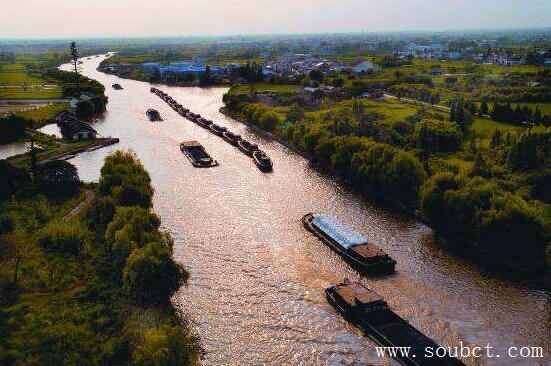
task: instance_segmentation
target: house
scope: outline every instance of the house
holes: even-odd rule
[[[56,116],[56,120],[57,124],[60,128],[61,133],[64,138],[70,140],[76,141],[85,140],[91,140],[96,139],[97,133],[89,124],[77,118],[75,114],[69,111],[62,111]]]
[[[441,68],[433,68],[429,70],[428,73],[431,76],[439,76],[444,74],[444,70]]]
[[[369,72],[377,72],[380,70],[379,66],[374,63],[373,62],[364,60],[357,63],[351,66],[353,72],[357,74],[363,74]]]

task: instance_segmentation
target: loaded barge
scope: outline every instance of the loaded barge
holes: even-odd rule
[[[346,282],[330,287],[325,290],[328,302],[340,312],[345,318],[358,327],[370,338],[383,347],[410,347],[409,356],[397,351],[395,359],[406,366],[466,366],[461,361],[449,355],[445,357],[437,357],[435,352],[439,347],[436,343],[412,326],[405,320],[391,310],[386,302],[380,295],[357,282]],[[432,350],[432,357],[428,357],[431,353],[428,349]]]
[[[210,131],[214,134],[221,137],[233,146],[235,146],[246,155],[251,156],[254,162],[261,171],[268,172],[273,170],[273,163],[266,153],[260,150],[257,145],[242,139],[241,136],[230,131],[226,127],[220,126],[204,118],[199,114],[194,113],[187,109],[166,93],[161,90],[151,86],[150,92],[155,94],[168,104],[179,114],[183,117]],[[148,116],[153,122],[154,115],[152,118],[148,110]],[[158,120],[162,120],[159,114],[158,116]],[[181,145],[182,151],[186,150]],[[195,161],[194,165],[199,163]]]
[[[213,167],[218,165],[217,161],[213,160],[200,143],[196,141],[185,141],[180,144],[180,148],[182,152],[186,155],[191,162],[193,166],[198,167]]]
[[[386,252],[377,246],[368,242],[366,238],[349,227],[338,221],[335,217],[328,215],[308,213],[301,219],[306,229],[310,231],[335,251],[348,262],[351,266],[364,273],[373,275],[380,274],[389,274],[395,271],[396,261],[389,256]]]
[[[154,122],[155,121],[162,121],[162,118],[160,114],[157,110],[153,109],[148,109],[146,112],[146,114],[150,121]]]
[[[273,165],[271,160],[266,154],[266,153],[260,150],[256,150],[252,152],[253,161],[261,171],[266,172],[272,171],[273,167]]]

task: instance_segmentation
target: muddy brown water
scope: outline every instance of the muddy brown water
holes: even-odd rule
[[[430,228],[413,219],[378,207],[313,169],[305,159],[276,142],[253,132],[242,124],[219,113],[225,88],[202,89],[159,86],[185,106],[260,145],[274,160],[274,173],[266,174],[259,171],[251,159],[220,138],[181,117],[159,98],[149,92],[149,83],[122,79],[95,71],[102,57],[86,61],[81,65],[83,73],[105,85],[109,98],[108,113],[95,126],[101,135],[121,138],[120,144],[80,155],[71,161],[78,167],[82,180],[97,180],[105,156],[118,148],[133,149],[150,173],[155,191],[154,208],[175,240],[175,257],[191,271],[191,280],[174,296],[174,302],[187,314],[200,337],[206,352],[204,365],[388,365],[396,362],[377,358],[373,343],[351,326],[325,301],[324,288],[347,278],[361,281],[381,294],[394,310],[441,345],[474,344],[491,345],[501,358],[468,360],[468,364],[512,365],[550,365],[551,304],[549,292],[496,276],[465,259],[448,254],[436,240]],[[327,247],[302,228],[300,218],[307,212],[332,213],[382,247],[398,261],[396,274],[385,278],[362,278]],[[208,169],[195,169],[178,148],[182,140],[198,140],[221,166]],[[507,352],[510,346],[541,346],[544,350],[544,359],[509,358]],[[165,121],[151,124],[145,115],[147,108],[158,109]],[[118,92],[110,87],[118,82],[125,88]]]

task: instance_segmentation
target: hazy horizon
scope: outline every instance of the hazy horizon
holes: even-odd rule
[[[327,0],[280,1],[254,0],[212,0],[199,3],[186,0],[162,0],[154,2],[143,0],[122,0],[115,2],[107,0],[97,0],[93,2],[76,2],[65,0],[22,0],[16,3],[1,6],[3,11],[0,17],[0,39],[66,38],[154,37],[211,36],[332,33],[426,31],[459,31],[505,29],[544,28],[551,26],[551,1],[541,0],[478,0],[388,0],[384,3],[371,0],[341,0],[336,2]]]

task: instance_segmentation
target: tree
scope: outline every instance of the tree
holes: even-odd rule
[[[84,119],[88,119],[93,116],[95,112],[94,108],[94,104],[89,100],[82,100],[77,103],[76,109],[76,113],[78,117]]]
[[[259,119],[259,125],[264,128],[270,131],[274,131],[275,129],[279,124],[279,118],[275,112],[271,111],[265,111],[261,116]]]
[[[0,196],[9,195],[15,192],[27,182],[29,177],[26,171],[13,165],[6,160],[0,160]]]
[[[324,77],[324,75],[322,71],[318,69],[314,69],[309,72],[309,78],[314,81],[316,81],[319,83],[321,83],[323,81]]]
[[[76,167],[67,161],[59,160],[53,160],[38,166],[37,168],[36,181],[43,191],[49,195],[58,196],[66,195],[74,193],[81,184]]]
[[[143,305],[168,303],[172,294],[187,280],[188,275],[172,258],[170,250],[162,242],[151,242],[142,248],[134,250],[127,259],[123,274],[123,283],[131,298]]]
[[[204,72],[200,74],[199,79],[199,85],[202,86],[208,86],[212,85],[212,82],[211,69],[209,65],[207,65]]]
[[[305,116],[305,112],[303,108],[297,103],[295,103],[290,107],[289,111],[286,116],[286,120],[293,123],[303,120]]]
[[[76,44],[77,43],[73,41],[70,45],[70,49],[73,62],[74,66],[75,79],[75,83],[77,87],[77,95],[80,95],[80,87],[79,82],[80,76],[78,70],[77,64],[79,56],[78,50]]]

